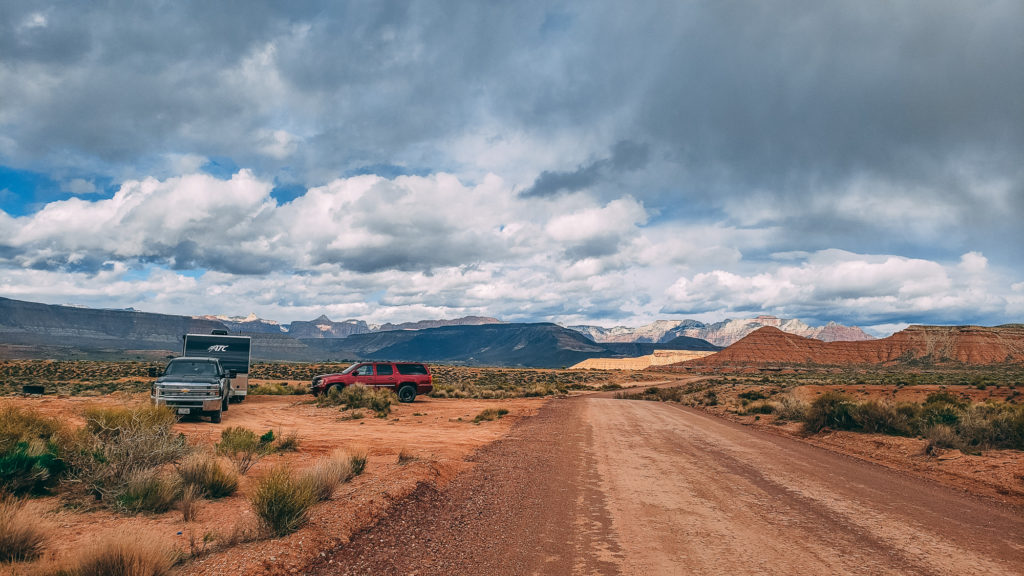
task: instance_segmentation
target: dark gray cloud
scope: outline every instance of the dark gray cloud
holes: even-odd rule
[[[645,145],[626,140],[615,143],[610,157],[604,158],[579,166],[575,170],[566,172],[550,171],[543,171],[530,187],[519,194],[524,198],[551,196],[561,192],[573,192],[589,188],[607,178],[619,173],[638,170],[644,167],[649,159],[649,148]]]

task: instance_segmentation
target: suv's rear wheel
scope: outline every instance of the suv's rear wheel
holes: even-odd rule
[[[405,384],[400,387],[398,391],[398,397],[400,402],[406,403],[410,403],[414,401],[417,394],[416,387],[410,384]]]

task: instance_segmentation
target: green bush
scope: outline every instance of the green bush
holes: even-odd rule
[[[852,413],[855,423],[850,429],[859,429],[869,433],[882,433],[898,435],[911,435],[914,431],[914,422],[908,419],[905,411],[900,411],[894,404],[870,400],[856,405]]]
[[[841,430],[858,428],[854,414],[855,404],[850,396],[834,391],[827,391],[811,402],[804,419],[804,427],[807,432],[815,433],[827,427]]]
[[[385,417],[390,414],[391,406],[395,401],[395,395],[387,389],[371,388],[357,384],[342,388],[332,387],[327,394],[320,395],[316,400],[318,406],[341,406],[343,410],[366,408],[374,411],[378,417]]]
[[[367,454],[364,452],[354,452],[349,457],[352,477],[361,475],[364,471],[367,463]]]
[[[209,454],[198,453],[183,461],[177,468],[178,473],[185,486],[194,486],[198,488],[201,494],[214,499],[230,496],[238,490],[239,479],[236,473],[221,466],[220,462]]]
[[[32,442],[19,442],[11,449],[0,455],[0,490],[16,495],[43,495],[56,485],[67,466],[60,456],[56,443],[36,440]]]
[[[271,383],[250,384],[249,391],[249,395],[299,395],[308,393],[308,387],[295,386],[291,386],[286,382],[275,382]]]
[[[24,510],[24,502],[7,495],[0,497],[0,562],[24,561],[34,559],[42,553],[46,535],[37,518],[30,517]]]
[[[291,533],[298,529],[306,522],[309,510],[318,499],[309,483],[295,478],[285,466],[278,466],[271,470],[258,484],[249,500],[264,529],[273,536],[283,536]]]
[[[160,513],[168,511],[180,500],[182,493],[182,484],[178,480],[159,473],[156,469],[151,469],[138,470],[129,478],[123,490],[116,497],[116,504],[120,510],[131,513],[147,512]]]
[[[274,436],[271,430],[269,441],[263,441],[268,436],[257,437],[256,433],[243,427],[228,427],[222,431],[221,440],[216,446],[217,453],[226,456],[236,467],[239,473],[244,475],[261,459],[267,454],[273,451],[272,441]]]
[[[19,495],[29,494],[36,495],[46,494],[59,480],[61,475],[67,468],[63,455],[70,443],[70,435],[59,421],[42,415],[34,410],[22,408],[12,404],[0,405],[0,490]]]

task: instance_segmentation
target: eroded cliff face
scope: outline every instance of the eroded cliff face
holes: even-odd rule
[[[1024,363],[1024,325],[1007,325],[995,327],[961,326],[912,326],[887,338],[867,341],[845,341],[825,342],[788,333],[773,327],[760,328],[719,353],[685,364],[707,366],[744,365],[749,366],[790,364],[849,365],[895,364],[910,362],[979,364]]]

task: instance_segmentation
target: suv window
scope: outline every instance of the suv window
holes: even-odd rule
[[[385,375],[393,375],[393,368],[391,364],[376,364],[377,374],[378,376]]]
[[[426,367],[422,364],[397,364],[397,367],[399,374],[406,375],[425,375],[428,373]]]
[[[373,366],[368,364],[364,365],[358,367],[355,371],[355,375],[360,376],[373,376]]]

